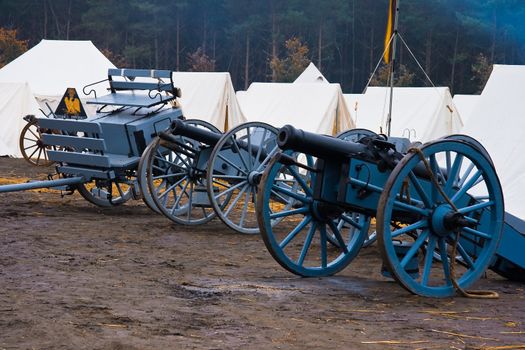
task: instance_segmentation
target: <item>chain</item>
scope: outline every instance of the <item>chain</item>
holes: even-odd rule
[[[456,236],[452,246],[452,251],[451,258],[449,261],[450,275],[451,283],[459,294],[467,298],[490,299],[494,299],[499,298],[499,294],[497,292],[488,290],[466,290],[461,287],[457,281],[455,268],[456,264],[457,244],[460,238],[461,233],[461,229],[456,229],[455,232]],[[423,163],[429,175],[432,182],[446,202],[457,213],[458,209],[447,195],[439,184],[433,172],[429,163],[421,149],[413,147],[408,150],[409,152],[417,154]]]

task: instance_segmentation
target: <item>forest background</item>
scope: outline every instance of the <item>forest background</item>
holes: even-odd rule
[[[236,89],[246,89],[252,81],[292,81],[310,61],[314,62],[330,82],[340,82],[345,93],[355,93],[363,90],[382,55],[389,0],[178,0],[166,1],[144,0],[0,0],[0,68],[43,39],[90,40],[118,67],[153,68],[187,71],[229,71]],[[476,93],[481,91],[494,63],[505,64],[525,64],[525,0],[401,0],[399,28],[402,36],[426,72],[436,85],[449,86],[453,93]],[[429,84],[406,47],[401,46],[398,56],[400,78],[396,84],[407,86],[425,86]],[[380,64],[378,73],[372,81],[376,84],[385,83],[386,67]]]

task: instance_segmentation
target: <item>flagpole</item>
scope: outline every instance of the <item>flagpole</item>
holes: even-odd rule
[[[395,1],[395,5],[394,27],[394,31],[393,35],[394,35],[392,42],[392,55],[390,77],[390,89],[389,110],[387,124],[387,136],[391,137],[391,123],[392,115],[393,99],[394,77],[395,67],[396,53],[398,34],[398,26],[399,4],[399,0]]]

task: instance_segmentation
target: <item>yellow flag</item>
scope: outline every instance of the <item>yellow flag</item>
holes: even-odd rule
[[[390,40],[394,32],[395,13],[396,9],[396,0],[390,0],[389,5],[389,11],[388,16],[387,27],[384,42],[384,48],[385,52],[383,58],[385,63],[387,64],[390,62],[391,50]]]

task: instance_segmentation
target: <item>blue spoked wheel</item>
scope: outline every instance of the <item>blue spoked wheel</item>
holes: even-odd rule
[[[215,213],[207,201],[206,187],[206,169],[201,169],[198,162],[202,151],[210,146],[185,136],[176,135],[178,143],[172,144],[157,137],[152,140],[151,147],[145,155],[144,164],[146,168],[146,180],[149,193],[148,198],[153,204],[164,216],[177,223],[187,225],[196,225],[203,224],[213,219]],[[186,120],[185,123],[219,133],[221,132],[212,125],[202,120]]]
[[[207,190],[210,202],[218,217],[228,226],[238,232],[246,234],[258,234],[260,230],[257,221],[255,207],[257,190],[263,172],[272,156],[278,149],[276,142],[277,129],[270,125],[259,122],[248,122],[233,128],[223,135],[212,151],[208,164],[207,179]],[[231,197],[231,200],[225,201],[225,199]]]
[[[345,213],[343,209],[314,200],[312,186],[316,177],[309,171],[281,159],[279,152],[270,162],[263,175],[257,197],[257,216],[262,238],[267,248],[276,261],[284,268],[295,274],[308,277],[333,275],[347,266],[357,254],[367,234],[369,221],[366,216],[360,215],[351,216]],[[295,154],[292,156],[300,162],[308,165],[308,156]],[[336,240],[338,244],[327,244],[331,237]]]
[[[497,174],[489,159],[470,143],[456,140],[439,140],[424,145],[420,148],[407,154],[398,164],[389,176],[379,201],[377,219],[378,241],[384,264],[396,280],[405,288],[415,294],[431,297],[448,297],[454,295],[456,288],[452,280],[462,289],[466,289],[476,281],[486,269],[495,253],[502,234],[504,211],[503,195]],[[407,249],[401,253],[398,247],[403,244]]]

